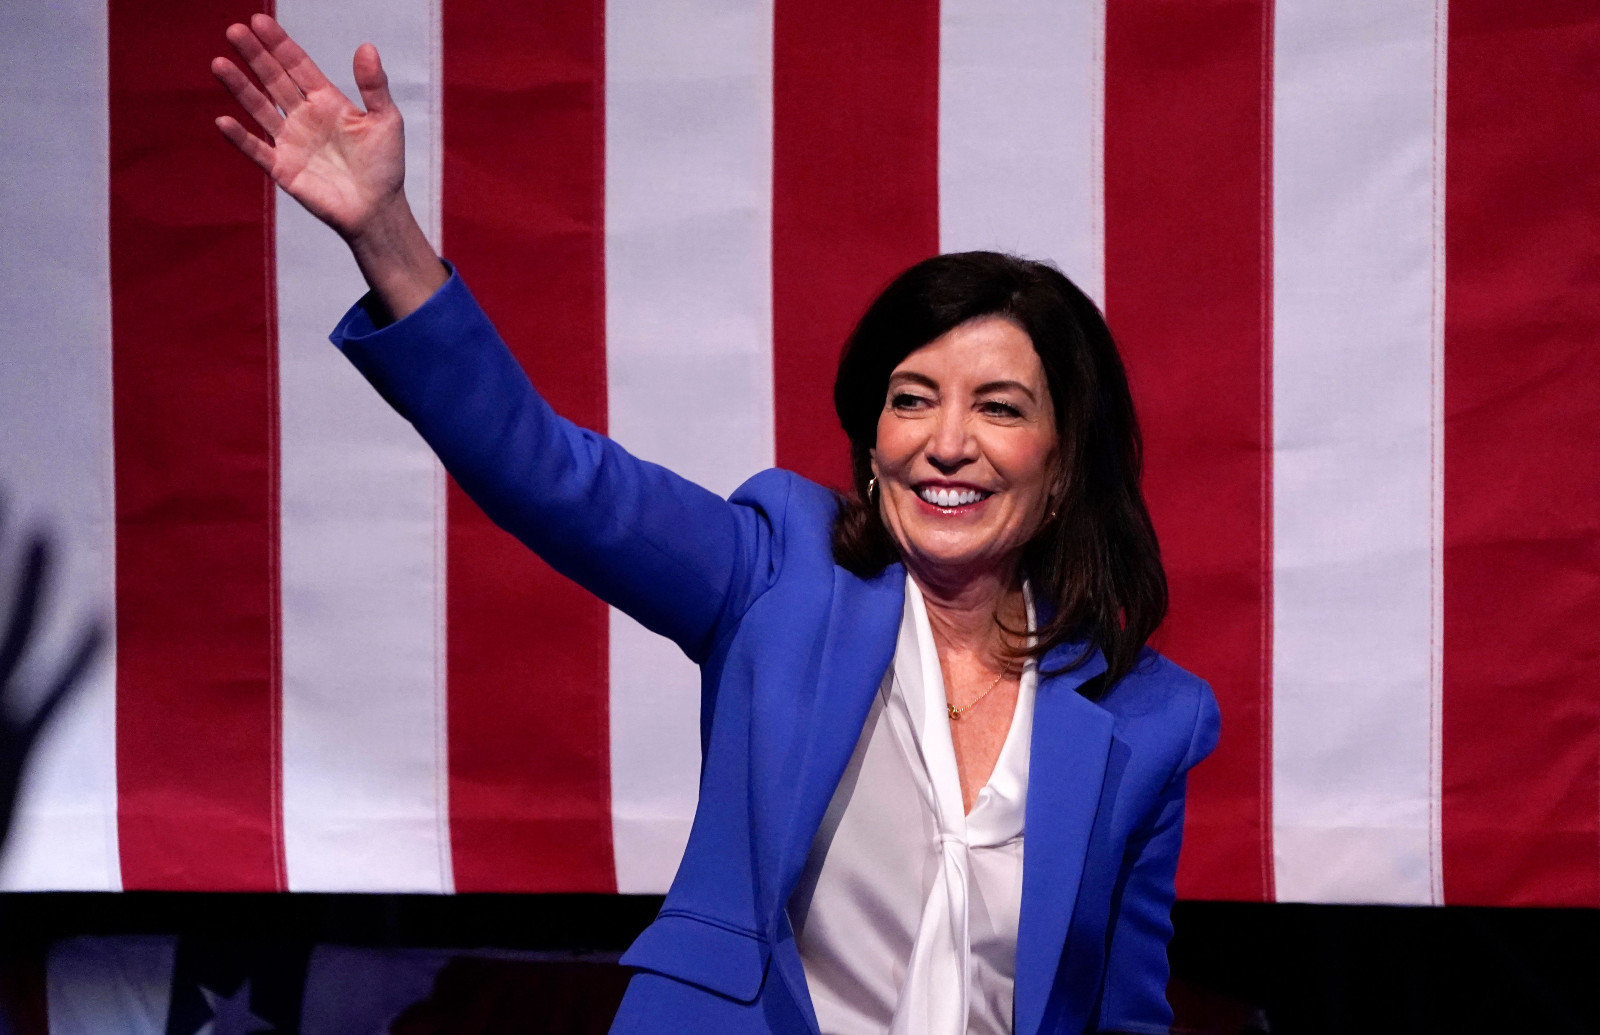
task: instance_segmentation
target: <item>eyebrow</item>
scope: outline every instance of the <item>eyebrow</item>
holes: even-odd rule
[[[1013,380],[996,380],[979,385],[975,390],[976,395],[985,395],[990,393],[1008,390],[1016,390],[1027,396],[1030,401],[1038,401],[1031,389],[1020,382]]]

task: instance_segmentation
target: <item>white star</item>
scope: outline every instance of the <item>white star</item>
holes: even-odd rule
[[[194,1035],[243,1035],[276,1030],[274,1025],[253,1014],[250,1009],[250,981],[246,978],[232,996],[224,997],[203,986],[200,990],[213,1016],[196,1031]]]

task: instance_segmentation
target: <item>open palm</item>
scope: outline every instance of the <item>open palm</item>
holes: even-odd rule
[[[390,96],[376,48],[366,43],[355,54],[354,74],[366,111],[355,106],[271,17],[257,14],[248,23],[229,26],[226,37],[262,85],[259,89],[232,60],[215,58],[211,70],[272,142],[264,142],[231,117],[221,116],[216,123],[227,139],[308,210],[347,239],[357,236],[380,211],[403,195],[404,164],[402,119]]]

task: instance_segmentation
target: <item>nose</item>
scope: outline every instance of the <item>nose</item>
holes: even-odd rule
[[[936,418],[937,422],[926,446],[925,455],[932,466],[943,474],[951,474],[976,459],[976,444],[963,413],[948,405],[941,407]]]

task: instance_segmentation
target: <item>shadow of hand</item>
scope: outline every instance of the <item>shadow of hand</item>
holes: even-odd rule
[[[51,563],[51,546],[43,534],[30,537],[21,562],[20,576],[0,638],[0,844],[4,843],[11,823],[27,757],[48,719],[78,684],[101,648],[105,635],[101,622],[91,621],[77,635],[75,643],[60,664],[38,664],[31,667],[34,675],[24,672],[22,664],[37,626]],[[4,515],[0,512],[0,532],[4,532]]]

